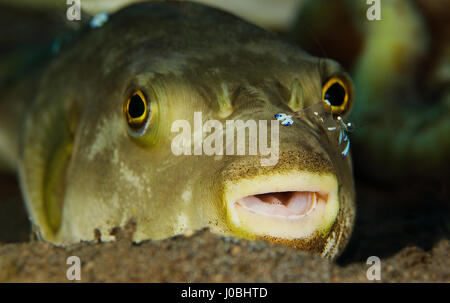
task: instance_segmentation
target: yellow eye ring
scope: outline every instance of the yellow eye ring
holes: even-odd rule
[[[339,77],[335,76],[330,78],[323,86],[322,91],[322,101],[325,107],[325,108],[329,108],[334,115],[342,115],[346,113],[350,108],[352,104],[353,100],[353,89],[350,80],[345,77]]]
[[[150,115],[151,109],[144,94],[141,90],[137,90],[131,93],[124,104],[123,109],[124,114],[127,124],[132,128],[138,130],[145,126],[147,122]]]

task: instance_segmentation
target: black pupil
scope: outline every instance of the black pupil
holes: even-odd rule
[[[133,95],[129,103],[129,107],[128,111],[131,118],[138,118],[145,114],[145,106],[144,102],[139,95]]]
[[[335,83],[329,87],[325,93],[324,98],[324,99],[329,101],[332,106],[339,106],[343,104],[344,102],[346,93],[344,87],[338,83]]]

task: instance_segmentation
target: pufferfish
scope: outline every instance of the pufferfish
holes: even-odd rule
[[[205,228],[219,234],[254,240],[264,239],[330,258],[340,255],[350,237],[355,217],[355,197],[351,158],[347,144],[341,142],[346,129],[342,123],[353,105],[353,88],[351,79],[339,64],[332,60],[310,56],[298,47],[275,35],[226,12],[193,3],[151,3],[131,5],[109,16],[101,26],[83,28],[66,46],[31,70],[2,83],[0,153],[2,161],[17,171],[26,207],[35,231],[43,240],[62,246],[84,241],[110,241],[115,239],[112,230],[134,221],[133,241],[156,240]],[[201,113],[202,122],[214,120],[224,125],[229,121],[245,121],[231,131],[242,132],[247,140],[250,133],[247,121],[269,121],[277,123],[277,161],[271,165],[261,165],[262,154],[237,154],[219,153],[175,154],[172,147],[178,134],[173,127],[175,121],[184,121],[193,126],[195,114]],[[276,117],[289,116],[291,122],[282,124]],[[187,142],[187,149],[194,149],[193,142]],[[246,139],[246,151],[251,147]],[[23,55],[31,56],[32,50]]]

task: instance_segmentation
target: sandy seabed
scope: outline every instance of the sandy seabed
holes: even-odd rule
[[[64,248],[55,247],[50,244],[30,240],[30,229],[17,184],[11,177],[1,176],[0,181],[0,194],[3,198],[0,202],[0,282],[67,282],[66,272],[69,267],[66,263],[68,256],[78,256],[81,261],[81,282],[275,282],[370,282],[365,275],[369,267],[366,263],[368,256],[378,256],[381,260],[381,282],[450,282],[450,207],[448,189],[444,184],[441,190],[422,188],[419,193],[408,190],[387,190],[358,181],[358,218],[351,241],[343,255],[334,264],[318,257],[303,254],[294,249],[261,241],[255,242],[218,236],[207,231],[201,231],[189,236],[179,236],[161,241],[147,241],[137,245],[131,242],[132,225],[116,234],[117,241],[108,243],[83,243]]]

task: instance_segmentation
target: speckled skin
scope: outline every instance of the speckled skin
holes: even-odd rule
[[[88,31],[55,57],[38,75],[39,85],[18,102],[23,105],[6,130],[21,129],[19,144],[9,141],[10,151],[17,151],[17,156],[9,161],[18,170],[22,189],[31,220],[44,240],[60,245],[98,239],[105,241],[113,240],[112,230],[133,221],[137,224],[133,239],[138,242],[147,239],[159,239],[209,226],[214,232],[234,235],[235,231],[227,220],[227,210],[223,200],[224,184],[254,175],[276,175],[292,169],[320,174],[335,174],[339,185],[339,213],[330,230],[302,239],[286,240],[267,237],[270,241],[283,243],[330,258],[339,254],[349,239],[354,219],[354,189],[350,156],[342,158],[320,128],[311,126],[297,117],[293,126],[280,128],[280,156],[278,164],[272,167],[260,167],[259,156],[174,156],[169,146],[176,134],[170,132],[171,122],[180,119],[188,120],[193,126],[193,112],[202,112],[204,120],[272,120],[275,113],[292,112],[288,105],[293,81],[299,82],[303,90],[304,108],[320,102],[322,84],[335,73],[344,71],[333,61],[312,57],[274,35],[221,11],[188,3],[147,3],[131,6],[118,12],[101,28]],[[145,139],[130,138],[121,107],[130,91],[137,88],[144,90],[159,112]],[[224,84],[228,90],[232,107],[225,112],[221,101]]]

